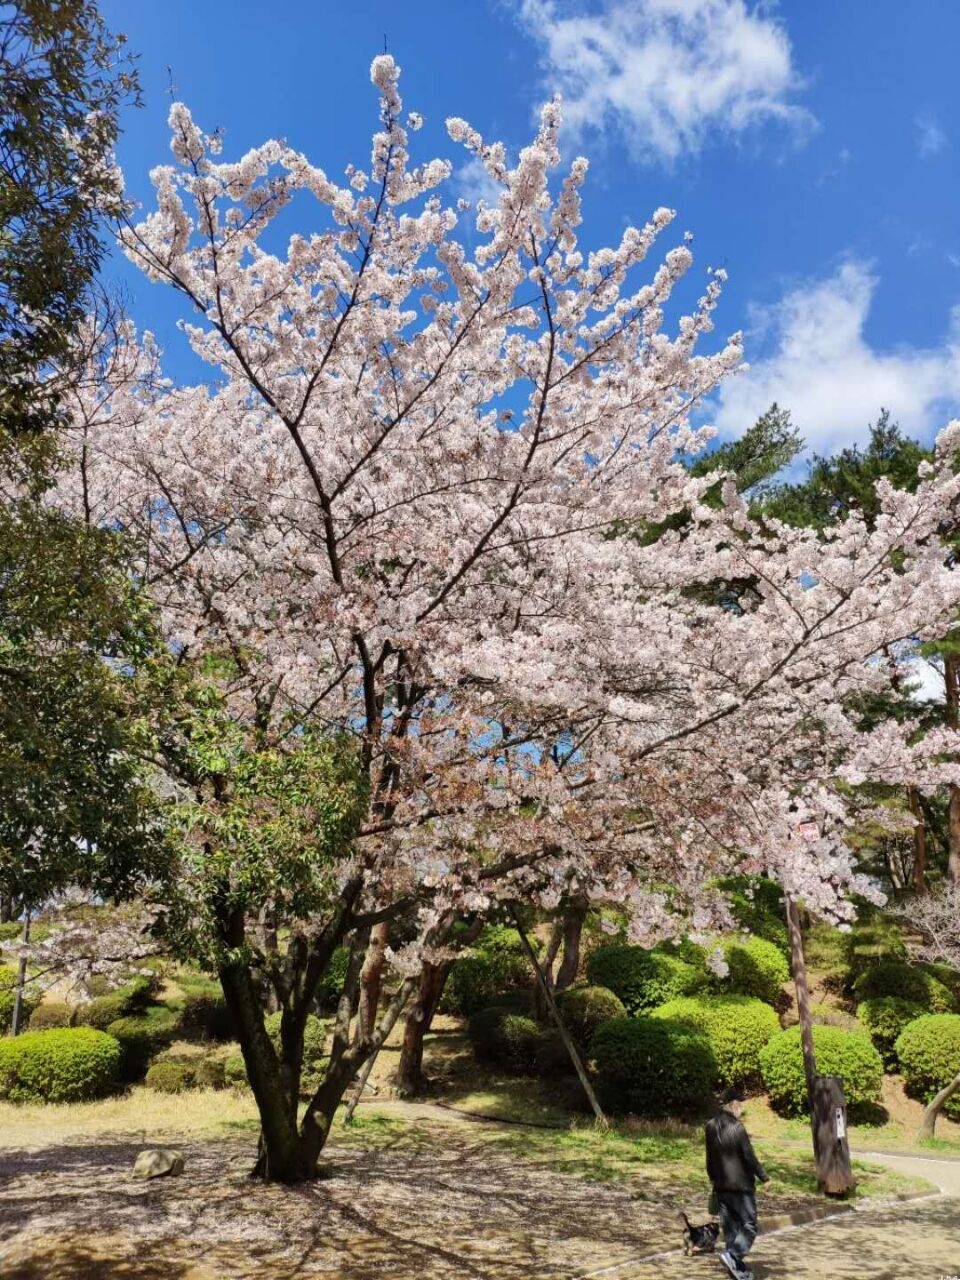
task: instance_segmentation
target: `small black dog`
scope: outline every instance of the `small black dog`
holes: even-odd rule
[[[681,1210],[679,1215],[683,1220],[685,1224],[684,1236],[685,1240],[685,1252],[687,1256],[713,1252],[720,1233],[720,1223],[713,1221],[700,1225],[691,1224],[686,1214]]]

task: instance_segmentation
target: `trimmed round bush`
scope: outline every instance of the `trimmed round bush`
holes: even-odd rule
[[[924,972],[941,983],[950,992],[956,1007],[960,1010],[960,969],[941,962],[924,962],[917,966]]]
[[[851,1108],[880,1101],[883,1073],[883,1063],[877,1050],[866,1034],[829,1026],[813,1026],[812,1031],[818,1070],[821,1074],[839,1076],[843,1081],[846,1104]],[[797,1115],[807,1109],[807,1094],[799,1025],[780,1032],[760,1051],[760,1062],[763,1081],[773,1107],[782,1114]]]
[[[756,937],[747,940],[731,939],[724,944],[724,955],[729,971],[721,984],[726,991],[754,997],[770,1005],[776,1004],[781,997],[784,984],[789,980],[790,970],[786,957],[776,945],[762,938]]]
[[[857,1031],[864,1032],[866,1029],[856,1016],[846,1010],[825,1002],[815,1002],[810,1005],[811,1020],[814,1025],[835,1026],[847,1031]]]
[[[77,1007],[74,1016],[74,1025],[88,1026],[105,1031],[113,1021],[142,1012],[150,1003],[159,986],[160,980],[157,974],[137,976],[119,988],[98,996],[87,1003]]]
[[[955,1007],[953,996],[947,987],[935,977],[922,969],[899,961],[886,961],[873,965],[864,971],[854,984],[854,991],[858,1002],[880,996],[895,996],[919,1005],[925,1011],[937,1013],[953,1012]]]
[[[41,1003],[31,1012],[29,1020],[29,1027],[31,1031],[70,1027],[72,1023],[74,1010],[72,1006],[63,1001],[50,1001]]]
[[[554,1025],[540,1030],[534,1049],[534,1063],[537,1073],[546,1077],[564,1077],[576,1072],[561,1035]]]
[[[0,1096],[12,1102],[76,1102],[100,1097],[112,1090],[117,1083],[120,1064],[120,1047],[113,1037],[91,1028],[61,1028],[32,1032],[0,1040]]]
[[[908,1023],[896,1040],[895,1049],[908,1091],[911,1095],[926,1103],[960,1072],[960,1014],[925,1014]],[[951,1119],[960,1120],[960,1097],[956,1093],[946,1104],[944,1111]]]
[[[144,1012],[119,1019],[108,1025],[107,1032],[117,1040],[121,1047],[121,1079],[126,1083],[131,1083],[142,1079],[152,1059],[169,1046],[179,1031],[180,1025],[178,1015],[173,1011],[161,1005]]]
[[[612,1018],[625,1016],[626,1010],[618,996],[607,988],[597,986],[570,987],[557,995],[557,1005],[566,1027],[578,1048],[584,1053],[588,1053],[596,1031],[602,1023]]]
[[[222,993],[216,992],[187,993],[184,1002],[181,1023],[184,1035],[189,1038],[195,1038],[219,1042],[227,1042],[235,1039],[235,1031],[233,1021]]]
[[[911,1022],[924,1014],[923,1007],[911,1001],[894,996],[876,996],[862,1001],[858,1007],[858,1015],[868,1031],[883,1060],[886,1070],[890,1072],[897,1071],[899,1064],[895,1044],[902,1030]]]
[[[197,1065],[195,1072],[195,1087],[221,1090],[226,1087],[225,1061],[222,1057],[206,1056]]]
[[[717,1084],[755,1084],[760,1078],[760,1051],[781,1028],[777,1014],[769,1005],[753,997],[737,994],[721,996],[688,997],[668,1002],[653,1012],[652,1017],[685,1023],[702,1032],[708,1040],[717,1063]]]
[[[503,1008],[493,1007],[476,1012],[468,1021],[468,1034],[477,1060],[484,1065],[496,1067],[513,1074],[528,1074],[535,1070],[540,1027],[532,1018],[512,1013]]]
[[[452,967],[444,995],[444,1005],[449,1011],[468,1017],[490,1006],[496,996],[530,984],[530,967],[517,930],[501,926],[488,926],[472,948],[472,953],[456,961]]]
[[[171,1058],[160,1058],[152,1064],[146,1074],[145,1085],[156,1092],[172,1094],[180,1093],[196,1087],[198,1066],[202,1059],[196,1058]]]
[[[592,1051],[597,1075],[597,1092],[602,1105],[611,1112],[661,1116],[702,1113],[709,1105],[719,1069],[710,1042],[704,1034],[687,1023],[649,1017],[610,1019],[599,1027],[593,1041]]]
[[[242,1053],[236,1052],[225,1058],[223,1062],[225,1086],[240,1089],[249,1089],[249,1083]]]
[[[611,945],[598,948],[588,957],[587,972],[590,985],[608,988],[621,1000],[628,1014],[635,1015],[649,1011],[669,1000],[693,994],[704,987],[707,981],[706,974],[678,957],[662,952],[629,945]]]

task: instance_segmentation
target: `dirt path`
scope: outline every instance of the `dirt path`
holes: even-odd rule
[[[960,1272],[960,1161],[861,1151],[855,1157],[925,1178],[941,1188],[941,1194],[893,1206],[866,1207],[808,1226],[781,1230],[759,1238],[749,1260],[756,1280],[903,1280],[953,1280]],[[590,1274],[590,1280],[720,1280],[728,1274],[716,1257],[687,1258],[673,1252],[645,1262],[615,1266]]]

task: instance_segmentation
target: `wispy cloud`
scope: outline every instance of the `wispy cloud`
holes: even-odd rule
[[[746,0],[603,0],[598,10],[575,0],[512,0],[521,24],[540,47],[546,89],[563,93],[567,126],[575,133],[618,128],[631,151],[640,158],[672,161],[700,150],[710,136],[736,137],[772,119],[804,133],[815,123],[811,114],[793,101],[801,86],[787,32],[766,6],[748,4]]]
[[[916,117],[914,122],[917,134],[917,146],[919,155],[923,158],[929,158],[937,155],[944,150],[948,142],[947,135],[935,117],[928,113],[922,113]]]
[[[866,340],[864,329],[878,282],[868,262],[849,260],[828,279],[808,282],[788,292],[777,306],[757,311],[754,344],[769,339],[772,354],[751,364],[750,370],[724,384],[713,420],[724,435],[738,435],[775,401],[792,412],[793,419],[811,448],[824,453],[865,439],[868,426],[885,406],[907,432],[928,440],[960,403],[960,308],[954,310],[944,344],[933,348],[901,347],[889,352],[876,350]]]

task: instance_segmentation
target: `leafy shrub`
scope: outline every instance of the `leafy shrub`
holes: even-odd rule
[[[120,1043],[121,1055],[120,1079],[126,1083],[131,1083],[142,1079],[151,1060],[170,1045],[179,1029],[179,1019],[175,1012],[163,1006],[157,1006],[142,1013],[121,1018],[110,1024],[106,1030]]]
[[[184,998],[182,1018],[182,1030],[186,1037],[225,1042],[235,1039],[235,1028],[222,991],[189,993]]]
[[[722,985],[725,990],[754,997],[772,1005],[776,1004],[781,997],[783,987],[790,977],[789,965],[782,951],[774,944],[762,938],[756,937],[747,940],[731,939],[724,944],[724,957],[730,970],[723,980]]]
[[[336,1011],[346,979],[349,960],[349,948],[341,947],[335,950],[326,971],[320,981],[317,991],[317,1007],[324,1011]]]
[[[473,953],[455,961],[445,990],[444,1008],[466,1017],[490,1006],[495,996],[509,989],[521,986],[529,981],[530,969],[517,930],[502,926],[488,926],[474,945]]]
[[[206,1056],[197,1065],[195,1072],[195,1087],[221,1090],[226,1088],[225,1061],[222,1057]]]
[[[301,1075],[301,1095],[311,1096],[322,1081],[325,1067],[325,1048],[333,1024],[331,1019],[323,1019],[308,1014],[304,1030],[304,1042]],[[265,1026],[277,1052],[281,1051],[280,1029],[282,1014],[278,1012],[271,1015],[266,1019]]]
[[[0,942],[18,941],[22,938],[23,927],[20,921],[13,920],[0,923]]]
[[[146,1073],[145,1082],[147,1087],[157,1092],[173,1094],[179,1093],[196,1087],[198,1066],[202,1059],[173,1058],[161,1058],[154,1062]]]
[[[588,1053],[597,1028],[612,1017],[625,1017],[626,1011],[621,999],[608,989],[597,986],[570,987],[557,996],[558,1008],[573,1041],[583,1053]]]
[[[789,956],[789,938],[784,913],[783,891],[776,882],[766,877],[752,876],[729,876],[717,879],[713,885],[724,893],[734,918],[741,930],[776,945],[785,957]]]
[[[947,988],[954,1000],[956,1006],[960,1009],[960,970],[948,964],[939,962],[926,962],[918,965],[919,968]]]
[[[629,1112],[646,1115],[670,1115],[702,1112],[709,1104],[713,1084],[718,1074],[717,1062],[707,1037],[689,1024],[651,1017],[610,1019],[599,1027],[594,1037],[592,1049],[597,1075],[597,1091],[602,1105],[612,1112]]]
[[[900,926],[894,921],[878,913],[862,913],[848,933],[842,935],[844,955],[850,981],[855,982],[858,977],[876,965],[892,962],[906,963],[907,951]]]
[[[88,1026],[105,1031],[113,1021],[142,1012],[149,1004],[159,985],[159,976],[152,975],[138,975],[129,982],[118,988],[77,1007],[74,1017],[75,1025]]]
[[[906,1026],[924,1013],[922,1006],[896,996],[876,996],[862,1001],[858,1008],[858,1013],[880,1054],[888,1071],[895,1072],[899,1065],[895,1045],[900,1033]]]
[[[651,1010],[669,1000],[692,994],[703,988],[707,980],[705,973],[675,956],[630,945],[613,945],[597,948],[591,955],[586,966],[590,984],[609,989],[621,1000],[628,1014],[635,1015]]]
[[[62,1028],[33,1032],[0,1040],[0,1096],[14,1102],[72,1102],[101,1097],[116,1085],[120,1063],[120,1046],[111,1036],[91,1028]]]
[[[51,1001],[41,1003],[30,1013],[29,1026],[32,1031],[69,1027],[72,1022],[74,1011],[73,1007],[64,1001]]]
[[[0,966],[0,1034],[6,1033],[11,1027],[16,991],[19,975],[18,967]],[[27,983],[24,989],[21,1004],[21,1025],[25,1025],[33,1010],[37,1006],[39,998]]]
[[[935,1094],[960,1072],[960,1014],[925,1014],[907,1024],[896,1041],[895,1049],[909,1093],[925,1102],[929,1102]],[[947,1103],[944,1110],[950,1118],[960,1120],[960,1095],[955,1094]]]
[[[223,1062],[225,1086],[240,1089],[245,1089],[249,1087],[243,1055],[238,1051],[225,1058]]]
[[[479,1011],[471,1016],[468,1023],[468,1034],[478,1061],[485,1065],[497,1067],[511,1073],[525,1074],[534,1071],[536,1064],[536,1055],[540,1029],[534,1019],[511,1013],[503,1008],[493,1007]]]
[[[773,1009],[762,1001],[750,996],[734,995],[689,997],[671,1001],[654,1011],[651,1016],[690,1025],[704,1034],[709,1042],[717,1064],[717,1082],[725,1085],[734,1083],[751,1084],[760,1079],[760,1051],[780,1029],[779,1019]]]
[[[832,1026],[841,1028],[847,1031],[858,1031],[863,1032],[865,1028],[855,1015],[846,1010],[824,1002],[815,1002],[810,1005],[811,1022],[816,1025]]]
[[[839,1076],[843,1081],[846,1102],[849,1108],[880,1101],[883,1072],[883,1064],[879,1054],[867,1035],[828,1026],[815,1026],[811,1029],[819,1073]],[[760,1052],[760,1063],[764,1085],[776,1110],[789,1115],[801,1114],[807,1107],[807,1093],[799,1027],[795,1026],[776,1034]]]
[[[854,991],[858,1002],[880,996],[895,996],[919,1005],[923,1010],[938,1013],[952,1012],[955,1006],[952,995],[945,985],[923,969],[898,961],[883,961],[865,970],[855,982]]]
[[[540,1029],[534,1049],[534,1064],[537,1073],[547,1077],[563,1077],[576,1072],[565,1044],[556,1026],[550,1026]]]

